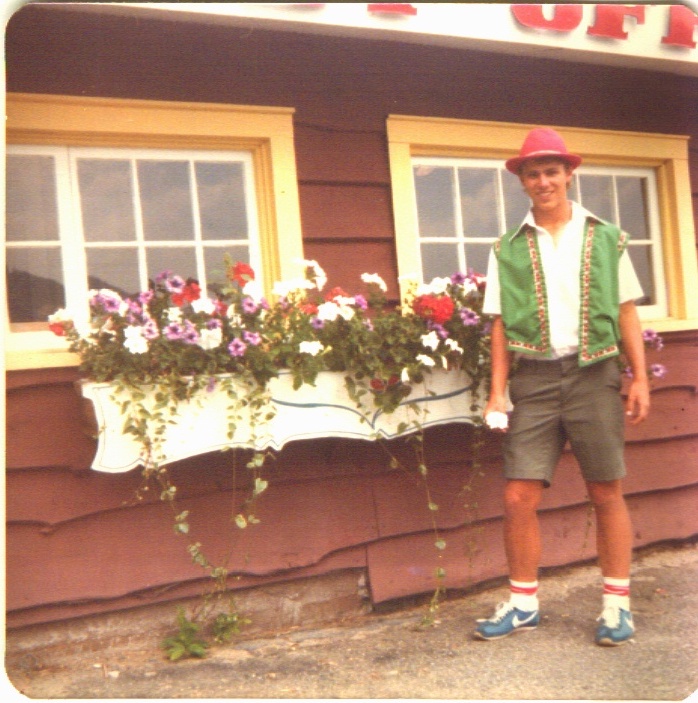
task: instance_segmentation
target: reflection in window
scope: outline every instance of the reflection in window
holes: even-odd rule
[[[129,296],[141,291],[164,270],[198,280],[206,290],[224,279],[223,258],[226,252],[237,260],[258,264],[251,251],[258,251],[252,182],[252,159],[244,152],[188,152],[77,147],[8,147],[7,174],[7,248],[8,296],[11,323],[45,322],[48,315],[63,306],[76,311],[84,307],[90,288],[109,288]]]
[[[520,224],[531,206],[517,177],[507,172],[502,161],[432,157],[412,157],[419,232],[419,243],[423,281],[438,276],[447,276],[458,270],[485,273],[490,249],[497,237]],[[576,170],[568,195],[600,218],[617,224],[630,235],[628,251],[646,295],[639,303],[644,306],[657,305],[663,280],[661,269],[661,239],[658,223],[651,218],[657,210],[657,198],[654,187],[654,173],[647,169],[639,169],[583,166]]]

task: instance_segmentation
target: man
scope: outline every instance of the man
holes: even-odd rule
[[[632,638],[634,627],[629,602],[632,529],[621,486],[625,470],[623,461],[624,423],[618,356],[622,348],[633,373],[625,410],[632,425],[645,420],[649,410],[649,392],[641,327],[634,302],[643,293],[626,250],[626,235],[567,198],[567,191],[582,157],[569,153],[561,137],[552,129],[540,128],[529,131],[518,156],[505,162],[508,170],[518,176],[533,206],[522,224],[500,237],[490,255],[484,312],[493,316],[491,390],[484,417],[507,412],[507,382],[513,409],[504,440],[505,491],[504,538],[511,590],[510,601],[499,605],[491,618],[478,621],[475,638],[489,640],[536,628],[539,621],[538,572],[541,549],[537,510],[544,488],[551,484],[555,467],[567,440],[579,464],[596,514],[598,557],[603,578],[603,605],[595,641],[601,645],[620,645]]]

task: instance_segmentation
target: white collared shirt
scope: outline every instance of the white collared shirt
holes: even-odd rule
[[[531,225],[536,231],[547,292],[548,311],[553,359],[578,352],[580,296],[580,272],[585,222],[588,216],[599,219],[578,203],[571,202],[572,216],[558,237],[557,246],[548,230],[536,225],[531,210],[521,225]],[[643,297],[643,292],[627,250],[621,256],[619,267],[619,304]],[[483,313],[493,315],[501,315],[498,263],[492,250],[489,257]]]

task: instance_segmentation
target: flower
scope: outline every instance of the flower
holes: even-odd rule
[[[143,354],[147,352],[149,348],[148,340],[146,338],[143,333],[143,327],[130,325],[125,328],[124,333],[125,338],[124,347],[133,354]]]
[[[453,301],[449,296],[443,295],[436,295],[429,293],[418,296],[413,302],[412,307],[417,314],[425,319],[431,320],[437,324],[441,324],[449,320],[454,310],[454,305]]]
[[[650,365],[650,372],[653,377],[658,378],[663,378],[667,373],[667,368],[663,364],[655,363]]]
[[[366,283],[376,285],[382,292],[387,292],[387,286],[383,279],[377,274],[373,274],[363,273],[361,276],[361,280]]]
[[[247,346],[243,341],[238,338],[234,338],[230,343],[228,347],[229,354],[233,357],[239,357],[244,356]]]
[[[460,367],[473,377],[474,388],[486,377],[488,356],[487,320],[480,318],[482,293],[468,284],[469,276],[443,277],[421,286],[422,293],[397,307],[388,304],[383,294],[387,286],[377,274],[362,274],[367,291],[353,295],[340,286],[327,289],[325,273],[317,262],[303,260],[306,277],[275,282],[271,300],[263,298],[262,287],[249,263],[234,263],[227,255],[224,282],[208,282],[209,295],[202,295],[198,282],[165,270],[155,278],[152,287],[128,299],[107,288],[89,292],[90,322],[75,324],[67,310],[58,310],[48,318],[48,327],[66,338],[71,350],[80,356],[82,374],[93,381],[119,381],[135,387],[155,383],[171,384],[175,394],[176,378],[186,378],[208,387],[217,375],[243,376],[262,387],[284,370],[293,374],[295,387],[312,382],[321,371],[336,371],[370,392],[376,406],[388,412],[396,408],[434,368]],[[462,316],[467,314],[470,324],[463,324]],[[412,291],[420,290],[420,285],[414,281]]]
[[[242,262],[236,262],[234,266],[228,268],[228,277],[242,287],[255,279],[255,274],[253,269],[248,263]]]
[[[322,351],[324,347],[322,343],[318,341],[302,341],[299,346],[299,352],[309,354],[312,356],[316,356]]]

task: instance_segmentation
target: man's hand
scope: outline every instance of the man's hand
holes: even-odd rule
[[[500,432],[506,432],[508,421],[506,400],[502,397],[490,397],[483,414],[485,422],[492,430]],[[493,417],[489,418],[490,414]]]
[[[634,378],[631,383],[629,389],[626,404],[626,415],[629,419],[630,424],[637,425],[646,419],[649,413],[650,405],[650,401],[649,384],[646,378]]]

